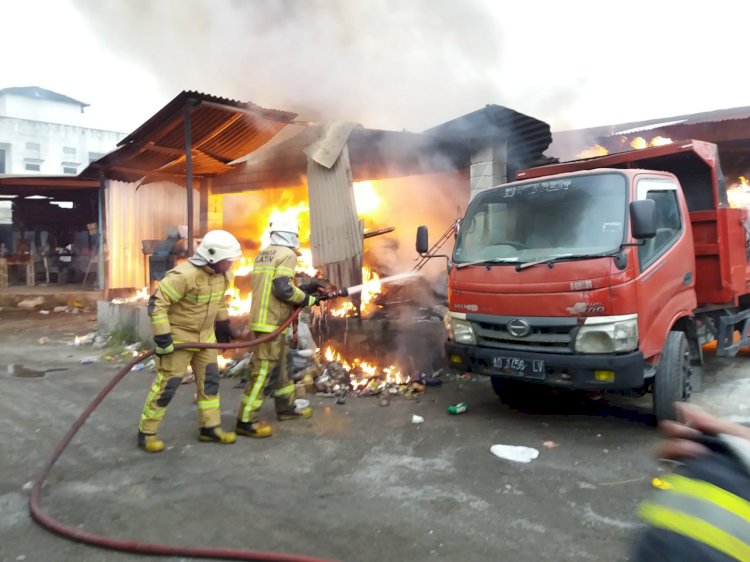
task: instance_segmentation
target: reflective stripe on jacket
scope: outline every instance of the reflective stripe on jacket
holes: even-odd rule
[[[271,245],[260,252],[254,262],[252,277],[252,302],[249,320],[249,327],[251,331],[268,333],[274,331],[289,318],[295,306],[305,303],[308,297],[305,293],[294,285],[295,270],[297,262],[297,254],[290,248],[283,246]]]
[[[187,261],[167,272],[150,299],[149,312],[154,335],[171,333],[175,343],[191,341],[206,342],[215,342],[214,321],[228,319],[227,305],[224,296],[228,286],[227,277],[223,274],[216,274],[208,267],[198,267]]]
[[[686,460],[676,473],[652,479],[656,491],[639,507],[639,514],[648,527],[639,537],[632,560],[639,562],[655,560],[667,562],[686,562],[692,560],[715,562],[730,560],[750,561],[750,467],[746,461],[750,459],[750,443],[739,438],[723,435],[716,438],[711,437],[703,438],[702,442],[710,447],[713,452]]]

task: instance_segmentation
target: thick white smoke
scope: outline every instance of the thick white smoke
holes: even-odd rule
[[[501,103],[495,82],[501,63],[502,34],[497,22],[480,0],[424,0],[405,2],[397,0],[282,0],[258,2],[234,0],[72,0],[110,50],[150,70],[159,82],[166,100],[185,88],[253,102],[261,106],[298,111],[301,118],[316,120],[346,119],[358,121],[369,127],[420,130],[491,103]]]

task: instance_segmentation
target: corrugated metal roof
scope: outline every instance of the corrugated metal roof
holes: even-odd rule
[[[478,141],[485,145],[487,139],[507,140],[508,153],[507,158],[509,167],[514,168],[526,167],[539,160],[552,141],[552,137],[549,125],[541,120],[531,117],[506,107],[497,105],[488,105],[483,108],[424,131],[426,134],[453,141],[462,140],[469,142]]]
[[[468,167],[471,153],[470,143],[462,139],[451,140],[420,133],[379,130],[356,127],[351,132],[347,141],[353,180],[358,181],[379,178],[396,177],[456,170]],[[288,128],[298,129],[279,142],[275,139],[266,146],[235,163],[234,170],[215,178],[212,191],[216,193],[226,193],[255,189],[276,188],[298,183],[307,174],[307,160],[303,150],[322,137],[325,125],[313,125],[308,127],[294,126]],[[286,136],[286,130],[278,135]]]
[[[74,189],[92,187],[99,187],[99,182],[91,179],[83,179],[72,175],[56,176],[32,175],[24,174],[26,175],[0,175],[0,192],[5,192],[5,190],[17,187],[21,187],[30,191],[34,188],[57,189]]]
[[[56,92],[35,86],[29,86],[27,87],[12,87],[0,89],[0,96],[5,94],[26,97],[36,99],[42,99],[50,101],[56,101],[78,105],[82,107],[88,107],[88,104],[75,99]]]
[[[738,107],[638,121],[574,130],[558,131],[553,134],[554,141],[548,153],[564,161],[575,158],[581,151],[596,144],[607,144],[607,148],[611,150],[615,148],[611,143],[613,138],[623,136],[646,136],[638,134],[648,132],[672,138],[694,138],[710,142],[730,142],[750,138],[750,106]],[[623,145],[623,150],[629,149],[629,145]]]
[[[230,169],[229,163],[259,148],[296,117],[295,113],[263,108],[250,102],[243,102],[192,91],[183,91],[152,117],[121,141],[118,149],[90,165],[81,175],[86,176],[97,176],[101,171],[109,179],[134,181],[146,176],[150,178],[174,178],[185,175],[185,147],[184,116],[185,108],[190,106],[190,120],[192,151],[193,175],[199,177],[224,173]]]

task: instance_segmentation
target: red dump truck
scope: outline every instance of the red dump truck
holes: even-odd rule
[[[746,209],[730,208],[716,145],[692,140],[657,147],[518,171],[515,181],[481,192],[471,202],[458,227],[454,250],[448,264],[449,336],[445,349],[450,365],[459,370],[490,376],[495,393],[507,399],[535,392],[531,383],[600,392],[652,393],[656,419],[674,418],[674,401],[684,401],[702,384],[703,344],[716,339],[718,355],[729,356],[750,343],[750,242]],[[428,228],[418,227],[417,252],[428,256]]]

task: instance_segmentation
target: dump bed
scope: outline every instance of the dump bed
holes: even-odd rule
[[[721,170],[717,148],[715,144],[694,140],[688,140],[661,146],[521,170],[516,173],[516,180],[523,180],[590,169],[611,168],[630,168],[665,171],[674,174],[680,182],[689,210],[695,248],[696,266],[696,288],[698,307],[706,307],[715,305],[736,306],[741,296],[750,293],[750,263],[748,259],[748,209],[730,208],[727,197],[726,182]]]

